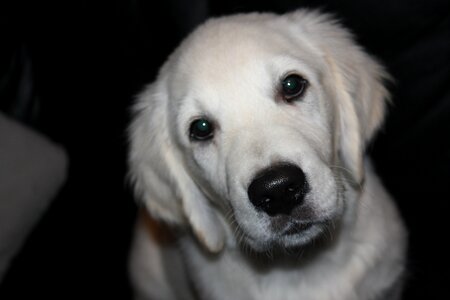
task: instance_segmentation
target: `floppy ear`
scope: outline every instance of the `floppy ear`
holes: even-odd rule
[[[336,140],[339,158],[345,167],[351,172],[354,182],[359,186],[364,180],[364,158],[366,147],[383,121],[385,110],[385,103],[389,96],[388,92],[383,84],[383,80],[388,77],[380,65],[360,49],[354,46],[345,48],[348,50],[346,57],[333,57],[331,53],[329,60],[333,70],[332,76],[336,89],[336,102],[337,114],[335,122],[337,136]]]
[[[129,162],[129,175],[135,189],[136,194],[145,205],[153,217],[177,225],[189,224],[201,243],[212,252],[217,252],[221,250],[224,244],[225,234],[222,224],[215,210],[194,182],[184,166],[182,154],[172,139],[168,129],[170,125],[167,116],[168,102],[166,93],[160,88],[161,84],[155,83],[147,88],[145,92],[140,96],[134,108],[135,115],[129,130],[130,141]]]
[[[309,39],[325,59],[328,70],[325,75],[326,87],[332,95],[336,113],[334,125],[336,129],[335,148],[344,167],[350,171],[353,181],[358,185],[364,181],[364,167],[363,158],[366,146],[382,123],[385,111],[385,104],[390,96],[382,81],[391,79],[382,66],[357,46],[350,33],[329,15],[314,11],[297,11],[290,16],[303,25],[302,30],[304,34],[308,35]]]

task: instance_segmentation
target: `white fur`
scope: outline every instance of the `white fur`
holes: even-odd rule
[[[355,44],[349,33],[330,17],[313,11],[300,10],[286,15],[264,14],[243,14],[210,20],[191,34],[171,56],[162,68],[156,81],[141,94],[135,107],[136,114],[130,129],[130,174],[139,198],[153,217],[173,226],[178,242],[171,245],[160,245],[138,227],[131,258],[132,279],[138,295],[144,299],[327,299],[358,300],[396,298],[395,285],[399,283],[404,266],[405,230],[395,207],[364,157],[365,148],[382,122],[387,94],[382,82],[387,76],[382,67]],[[273,226],[274,218],[253,207],[248,198],[247,188],[257,172],[279,162],[290,162],[304,170],[311,191],[305,197],[305,205],[312,213],[306,220],[318,224],[301,233],[286,235]],[[280,81],[289,73],[299,74],[310,82],[304,96],[293,103],[285,103],[278,97]],[[194,119],[205,116],[217,124],[213,140],[206,142],[197,142],[189,140],[189,126]]]

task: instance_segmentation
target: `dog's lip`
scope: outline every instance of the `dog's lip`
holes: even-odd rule
[[[293,222],[283,231],[282,235],[286,236],[289,235],[294,235],[299,234],[311,228],[314,224],[314,222]]]

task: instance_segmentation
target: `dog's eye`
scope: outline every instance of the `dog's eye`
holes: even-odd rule
[[[212,123],[208,120],[204,118],[200,118],[200,119],[195,120],[191,123],[190,128],[190,137],[192,140],[199,141],[203,141],[211,139],[213,136],[214,127]]]
[[[290,101],[301,96],[305,92],[307,85],[307,81],[303,78],[300,76],[296,74],[291,74],[286,77],[281,83],[282,87],[282,94],[283,98],[287,101]]]

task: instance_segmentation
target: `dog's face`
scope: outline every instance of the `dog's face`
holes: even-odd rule
[[[289,248],[304,245],[323,232],[328,223],[341,218],[350,202],[343,195],[343,181],[351,179],[357,186],[363,180],[362,159],[364,146],[380,123],[387,94],[380,81],[384,75],[381,68],[354,45],[347,33],[325,17],[311,12],[299,12],[283,16],[265,14],[242,15],[214,20],[199,28],[181,45],[164,66],[156,82],[143,93],[137,104],[137,115],[131,129],[131,147],[130,158],[131,174],[137,190],[154,216],[179,224],[189,224],[201,242],[212,251],[220,251],[225,241],[241,241],[259,252],[277,246]]]
[[[187,48],[180,56],[181,64],[177,64],[168,77],[169,119],[174,121],[172,136],[182,150],[184,160],[196,182],[212,200],[235,220],[245,242],[258,249],[273,243],[280,243],[286,246],[306,242],[319,232],[323,224],[341,213],[343,205],[333,171],[330,167],[336,165],[332,134],[334,126],[333,104],[321,81],[327,70],[321,59],[306,42],[293,40],[289,35],[267,31],[259,25],[239,28],[232,24],[221,24],[224,33],[212,39],[203,36],[217,30],[209,28],[194,38],[195,48]],[[265,36],[261,39],[261,31],[265,31]]]

